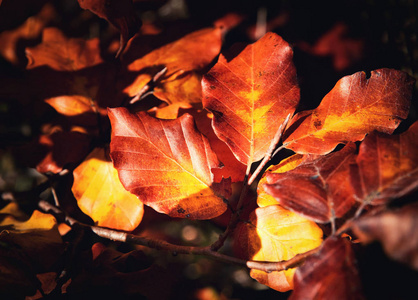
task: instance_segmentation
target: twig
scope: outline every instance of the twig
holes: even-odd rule
[[[128,233],[111,229],[95,226],[86,225],[65,214],[57,207],[44,200],[39,200],[38,207],[45,212],[51,212],[58,218],[64,221],[70,225],[78,224],[93,231],[96,235],[110,240],[140,245],[155,249],[168,251],[174,254],[190,254],[207,256],[222,262],[235,264],[267,272],[282,271],[300,264],[309,256],[317,251],[315,249],[298,255],[287,261],[276,262],[256,261],[249,261],[226,255],[212,250],[211,247],[202,247],[175,245],[162,240],[157,240],[146,237],[141,237]]]
[[[159,71],[155,74],[150,82],[140,89],[140,90],[129,102],[130,106],[131,105],[138,101],[143,99],[144,98],[148,95],[153,93],[153,91],[149,91],[149,90],[153,84],[154,85],[156,81],[158,81],[167,71],[167,67],[165,67]]]
[[[286,118],[282,124],[279,127],[273,138],[269,147],[263,159],[255,171],[251,176],[248,181],[248,185],[251,185],[257,177],[261,172],[262,170],[270,160],[277,153],[276,151],[274,155],[272,155],[280,140],[282,136],[283,130],[286,126],[292,114],[288,114]]]

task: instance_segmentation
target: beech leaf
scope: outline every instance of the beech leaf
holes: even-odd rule
[[[389,134],[395,130],[401,121],[407,117],[409,110],[414,79],[404,72],[390,69],[379,69],[371,72],[371,77],[367,79],[365,72],[360,72],[344,77],[338,81],[334,88],[324,97],[320,105],[315,110],[302,112],[294,116],[283,136],[283,145],[287,148],[301,154],[307,153],[320,154],[326,154],[332,151],[338,144],[363,140],[366,134],[375,130]]]
[[[277,205],[272,205],[262,208],[258,208],[250,214],[249,221],[238,225],[235,235],[235,247],[241,256],[245,259],[276,262],[290,259],[297,254],[306,252],[319,246],[322,241],[322,231],[315,223],[300,216]],[[291,269],[284,271],[267,273],[263,271],[252,269],[250,273],[251,277],[263,284],[282,292],[293,289],[293,275],[296,269]]]
[[[324,242],[321,247],[320,251],[307,258],[304,264],[297,269],[294,278],[294,290],[289,299],[293,300],[300,299],[339,299],[343,300],[360,299],[365,299],[362,293],[362,289],[353,251],[350,242],[344,239],[335,237],[329,237]]]
[[[95,148],[90,154],[74,171],[74,182],[72,187],[72,191],[76,199],[81,210],[88,215],[100,226],[129,231],[131,231],[137,227],[141,221],[144,213],[143,204],[136,196],[125,190],[119,180],[117,170],[113,167],[113,163],[105,154],[105,149]]]
[[[394,135],[390,136],[382,133],[375,132],[366,137],[360,146],[359,153],[355,164],[351,166],[350,174],[351,178],[351,183],[354,189],[357,200],[366,204],[378,205],[403,196],[418,188],[418,122],[415,122],[407,131],[399,135]]]
[[[341,217],[356,203],[349,179],[350,163],[354,163],[356,147],[354,143],[349,143],[341,150],[313,160],[309,160],[301,164],[293,170],[283,173],[267,173],[266,178],[267,184],[264,184],[264,190],[275,198],[279,204],[286,208],[296,212],[318,223],[334,222],[335,218]]]
[[[288,115],[293,113],[299,101],[299,89],[296,78],[296,70],[292,62],[293,52],[290,46],[279,36],[273,33],[269,33],[253,44],[246,46],[244,50],[238,54],[236,49],[230,51],[237,56],[231,59],[221,54],[216,65],[202,78],[203,106],[214,114],[212,125],[219,138],[229,146],[238,160],[247,165],[259,160],[263,157],[277,131]]]
[[[211,149],[208,140],[196,129],[193,118],[187,114],[175,120],[163,120],[154,118],[143,112],[132,114],[125,108],[108,109],[112,128],[110,154],[115,167],[118,171],[120,180],[126,189],[139,197],[142,202],[158,211],[174,217],[197,219],[211,219],[221,214],[226,210],[226,206],[221,197],[228,198],[230,193],[230,180],[224,180],[219,184],[214,184],[211,169],[222,167],[215,154]]]
[[[154,83],[155,96],[171,105],[179,101],[193,103],[197,103],[201,101],[201,85],[196,83],[196,79],[201,77],[196,72],[200,71],[209,64],[219,54],[222,44],[220,28],[206,28],[191,33],[176,41],[159,48],[136,60],[128,65],[128,70],[132,72],[138,72],[134,82],[129,85],[124,91],[131,97],[135,96],[143,90],[159,72],[166,68],[166,72]]]
[[[116,57],[120,55],[126,46],[128,40],[134,36],[140,29],[142,22],[135,12],[132,0],[78,0],[80,7],[84,9],[89,10],[101,18],[106,20],[120,31],[120,45]]]
[[[355,221],[352,227],[353,231],[363,243],[369,243],[376,240],[382,243],[385,253],[394,259],[409,265],[416,270],[418,270],[418,232],[416,227],[416,223],[418,218],[418,202],[405,206],[398,210],[392,211],[385,211],[375,215],[367,215],[360,218]]]

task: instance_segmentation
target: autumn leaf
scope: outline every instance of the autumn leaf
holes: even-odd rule
[[[344,77],[338,81],[336,85],[323,99],[321,103],[315,110],[300,113],[293,117],[284,134],[283,146],[301,154],[307,153],[326,154],[330,152],[340,143],[346,143],[350,141],[359,141],[364,139],[365,135],[375,130],[389,134],[395,130],[401,121],[407,117],[409,111],[411,94],[414,83],[414,79],[402,71],[387,69],[380,69],[372,72],[368,80],[364,72],[360,72]]]
[[[77,163],[83,159],[89,152],[90,148],[91,138],[86,134],[75,128],[65,132],[61,127],[54,127],[47,134],[42,134],[32,142],[20,148],[15,150],[16,154],[22,158],[20,159],[28,165],[36,168],[38,172],[43,173],[51,172],[56,173],[60,172],[66,166],[73,163]]]
[[[126,189],[139,197],[142,202],[158,211],[174,217],[197,219],[211,219],[221,214],[227,209],[222,197],[228,198],[230,191],[230,183],[224,179],[220,184],[214,184],[211,169],[222,167],[211,147],[207,139],[196,129],[193,118],[187,114],[176,120],[164,120],[156,119],[143,112],[132,114],[124,108],[109,109],[112,132],[110,148],[110,154],[115,167],[118,171],[120,180]]]
[[[418,232],[416,229],[416,223],[418,216],[418,203],[414,203],[405,206],[398,210],[381,212],[375,215],[366,215],[354,221],[352,228],[354,232],[359,238],[362,243],[369,243],[376,240],[382,243],[383,248],[387,255],[396,260],[404,263],[418,271]]]
[[[277,131],[288,115],[293,113],[299,101],[299,89],[296,78],[296,71],[292,61],[293,53],[288,43],[274,33],[268,33],[256,43],[247,46],[243,51],[238,54],[236,49],[230,51],[237,56],[231,59],[222,54],[215,65],[202,79],[203,99],[203,106],[214,114],[212,125],[219,138],[227,143],[239,161],[246,165],[259,160],[263,157]]]
[[[348,299],[365,299],[362,293],[362,289],[353,250],[349,241],[336,237],[329,237],[324,242],[319,252],[316,253],[307,258],[304,264],[297,269],[294,278],[294,290],[289,299],[293,300],[300,299]]]
[[[251,214],[247,223],[240,223],[236,230],[235,239],[235,246],[243,257],[251,260],[276,262],[290,259],[297,254],[306,252],[319,246],[322,241],[322,231],[315,223],[300,216],[277,205],[273,205],[261,208],[258,208]],[[291,269],[284,271],[267,273],[263,271],[252,269],[250,273],[251,277],[263,284],[282,292],[293,289],[293,276],[296,269]]]
[[[356,203],[349,179],[350,163],[354,163],[356,147],[354,143],[349,143],[341,150],[313,160],[309,160],[301,164],[292,170],[284,173],[277,173],[271,172],[266,174],[266,183],[263,187],[266,192],[274,197],[280,205],[316,222],[322,223],[331,222],[333,223],[335,219],[343,216]]]
[[[149,84],[156,74],[166,68],[164,74],[154,83],[156,92],[155,96],[170,104],[180,101],[186,101],[190,103],[195,103],[200,102],[201,85],[196,83],[196,72],[200,71],[210,63],[219,54],[222,44],[220,28],[206,28],[191,33],[178,40],[159,48],[136,60],[128,65],[128,72],[139,72],[134,81],[124,90],[129,96],[134,97],[139,93]],[[188,95],[191,95],[190,99]]]
[[[115,90],[114,86],[115,76],[114,71],[111,66],[104,64],[100,54],[99,39],[86,40],[77,38],[68,38],[59,30],[55,28],[46,28],[43,32],[42,44],[26,49],[26,54],[29,60],[27,68],[29,70],[28,75],[32,94],[40,98],[50,105],[61,114],[72,118],[75,123],[86,126],[96,126],[98,122],[98,115],[106,116],[107,112],[106,108],[119,105],[119,99],[114,98]]]
[[[142,202],[136,196],[125,190],[119,180],[117,170],[113,167],[113,163],[105,154],[105,149],[99,148],[95,148],[90,154],[74,171],[74,182],[72,187],[72,191],[76,199],[81,210],[88,215],[100,226],[129,231],[133,230],[138,226],[142,219],[144,211]]]
[[[42,37],[42,43],[34,47],[25,48],[28,61],[27,69],[32,69],[41,66],[47,66],[58,71],[76,71],[99,64],[103,62],[99,54],[100,52],[99,39],[86,40],[73,38],[67,39],[59,29],[51,27],[44,29]]]
[[[120,55],[125,48],[128,41],[131,38],[137,33],[141,26],[142,22],[135,12],[132,0],[78,0],[80,7],[84,9],[89,10],[101,18],[106,20],[120,31],[120,45],[116,57]]]
[[[57,263],[64,250],[64,245],[57,229],[57,223],[55,219],[52,215],[42,213],[36,210],[32,213],[30,218],[23,214],[16,203],[11,203],[0,210],[0,294],[3,295],[10,293],[10,289],[14,288],[18,289],[18,294],[31,295],[41,286],[35,274],[47,272],[52,270],[53,265]]]
[[[264,184],[267,184],[267,174],[274,173],[284,173],[288,171],[292,170],[302,163],[306,159],[305,155],[295,154],[283,160],[277,165],[273,165],[269,167],[263,175],[258,184],[257,191],[257,203],[259,207],[263,207],[271,205],[277,205],[278,201],[275,198],[265,191]]]
[[[5,30],[0,33],[0,52],[3,57],[7,60],[13,64],[19,64],[21,59],[19,51],[19,44],[23,39],[27,41],[37,39],[39,38],[45,26],[55,17],[56,13],[53,7],[50,3],[47,3],[41,10],[38,14],[29,18],[21,25],[17,28],[10,30]]]
[[[366,137],[364,141],[361,143],[358,156],[356,160],[356,164],[352,165],[350,171],[351,183],[354,189],[356,199],[365,204],[371,204],[376,205],[386,203],[392,199],[399,198],[418,188],[418,122],[415,122],[407,131],[399,135],[395,135],[391,136],[375,132]]]

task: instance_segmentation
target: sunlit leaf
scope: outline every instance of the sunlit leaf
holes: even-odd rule
[[[259,160],[263,157],[277,131],[288,115],[293,113],[299,101],[299,89],[296,78],[296,71],[292,61],[293,52],[289,45],[279,36],[273,33],[268,33],[255,43],[248,46],[240,53],[235,49],[231,50],[232,55],[236,55],[233,59],[228,56],[221,55],[216,64],[204,77],[202,81],[203,97],[203,106],[214,114],[213,125],[215,132],[222,141],[226,142],[240,162],[246,165]]]
[[[363,243],[369,243],[376,240],[382,243],[384,249],[387,254],[394,259],[407,264],[418,271],[418,232],[416,227],[416,223],[418,218],[418,203],[413,204],[407,205],[398,210],[391,211],[387,211],[374,215],[364,216],[354,221],[352,228],[355,233]]]
[[[306,252],[319,246],[322,241],[322,230],[315,223],[300,216],[277,205],[273,205],[261,208],[258,208],[251,214],[248,222],[239,224],[235,237],[235,246],[245,259],[264,261],[280,261],[287,260],[293,257],[297,254]],[[293,276],[296,269],[290,269],[285,271],[268,273],[252,269],[250,275],[259,282],[279,291],[285,291],[293,289]]]
[[[135,96],[149,84],[156,74],[166,68],[166,72],[154,83],[155,86],[156,96],[170,104],[180,101],[192,103],[200,102],[201,87],[196,81],[197,75],[193,72],[200,71],[210,63],[219,53],[222,45],[221,36],[221,30],[218,28],[206,28],[189,34],[180,39],[155,50],[129,64],[128,70],[132,72],[139,72],[135,80],[124,91],[130,96]],[[187,98],[183,97],[187,94]]]
[[[415,122],[407,131],[399,135],[393,135],[391,136],[375,132],[366,137],[364,141],[361,143],[358,156],[356,160],[357,163],[351,167],[350,175],[352,184],[358,201],[375,205],[385,203],[392,199],[396,199],[405,195],[416,189],[418,185],[418,122]]]
[[[341,150],[313,160],[308,160],[292,170],[284,173],[277,173],[271,172],[266,175],[266,183],[263,187],[266,192],[274,197],[279,204],[312,220],[319,223],[333,222],[335,218],[342,217],[356,203],[349,179],[350,163],[354,163],[356,147],[354,143],[349,143]]]
[[[358,299],[365,299],[362,293],[362,289],[353,251],[350,242],[344,239],[335,237],[328,237],[321,247],[320,251],[307,258],[304,264],[297,269],[294,278],[294,290],[289,299],[293,300],[300,299],[339,299],[343,300]]]
[[[284,146],[298,153],[304,153],[325,154],[330,152],[340,143],[346,143],[350,141],[358,141],[364,139],[365,135],[375,130],[389,134],[395,130],[401,121],[407,117],[409,111],[411,94],[414,83],[414,79],[402,71],[387,69],[380,69],[372,72],[371,77],[367,79],[365,72],[360,72],[344,77],[338,81],[336,85],[323,99],[320,105],[314,110],[297,114],[291,121],[284,135]]]
[[[257,203],[259,207],[263,207],[271,205],[277,205],[278,201],[271,195],[265,191],[264,186],[267,182],[267,174],[274,173],[284,173],[293,169],[297,167],[304,160],[304,156],[299,154],[295,154],[283,160],[277,165],[270,166],[263,175],[258,184],[257,191]]]
[[[78,0],[79,4],[81,8],[89,10],[101,18],[106,20],[120,31],[120,42],[119,49],[116,55],[118,57],[125,47],[129,39],[133,37],[139,30],[142,23],[140,18],[135,12],[132,0]]]
[[[105,154],[105,149],[97,148],[74,170],[74,182],[72,187],[72,191],[76,199],[81,210],[88,215],[100,226],[129,231],[135,229],[139,224],[142,219],[143,213],[143,203],[139,201],[138,197],[125,190],[119,180],[118,174],[111,161]]]
[[[196,129],[193,118],[187,114],[176,120],[161,120],[152,117],[143,112],[131,114],[124,108],[109,109],[109,115],[112,127],[110,154],[115,166],[119,173],[120,180],[126,189],[139,197],[142,202],[160,212],[176,217],[199,219],[209,219],[224,213],[226,206],[221,197],[228,198],[230,191],[230,184],[224,180],[219,184],[214,184],[211,169],[221,167],[215,153],[211,150],[208,140]]]

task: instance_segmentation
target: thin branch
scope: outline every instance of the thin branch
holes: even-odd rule
[[[57,207],[44,200],[39,200],[38,207],[45,212],[53,213],[57,218],[62,220],[72,226],[78,224],[91,230],[100,237],[115,241],[140,245],[154,249],[168,251],[174,254],[190,254],[207,256],[222,262],[235,264],[248,267],[249,268],[267,272],[278,271],[282,271],[300,264],[309,256],[317,251],[315,249],[298,255],[287,261],[277,262],[255,261],[249,261],[226,255],[212,250],[211,247],[202,247],[175,245],[162,240],[157,240],[146,237],[141,237],[128,233],[111,229],[95,226],[86,225],[65,214]]]
[[[279,143],[282,136],[283,131],[290,119],[291,115],[292,114],[288,114],[286,118],[282,124],[280,126],[275,134],[267,151],[263,159],[255,171],[249,179],[248,181],[248,185],[251,185],[261,172],[263,169],[274,155],[278,153],[278,152],[273,153],[273,152]]]

